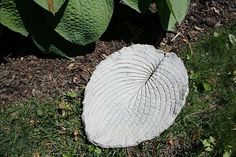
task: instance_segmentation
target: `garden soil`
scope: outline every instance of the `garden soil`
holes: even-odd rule
[[[107,57],[107,56],[123,47],[128,46],[134,43],[149,44],[161,49],[178,53],[180,47],[188,46],[202,35],[207,33],[214,28],[236,24],[236,0],[192,0],[188,14],[185,19],[178,27],[175,33],[162,31],[158,19],[157,12],[155,4],[152,4],[148,13],[142,15],[121,4],[116,4],[112,20],[107,30],[103,35],[96,43],[95,49],[83,56],[74,57],[74,61],[41,54],[37,48],[33,44],[30,38],[26,38],[16,33],[11,32],[5,28],[3,32],[0,32],[0,106],[13,103],[13,102],[26,100],[32,97],[42,100],[52,98],[71,90],[76,91],[80,91],[84,88],[96,66],[99,62]],[[168,149],[172,151],[177,149]],[[168,152],[173,154],[175,152]]]

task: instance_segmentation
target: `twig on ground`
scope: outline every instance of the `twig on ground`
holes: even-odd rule
[[[176,34],[171,40],[172,43],[181,33],[180,32]]]

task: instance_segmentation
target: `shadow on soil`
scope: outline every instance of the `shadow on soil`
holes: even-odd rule
[[[165,31],[162,31],[160,22],[157,14],[156,13],[152,13],[149,11],[146,12],[141,14],[127,6],[121,4],[117,2],[116,2],[112,18],[108,28],[104,34],[102,35],[101,40],[105,41],[118,40],[122,40],[126,42],[127,43],[133,43],[148,44],[156,46],[158,46],[162,40],[165,35]]]
[[[7,58],[18,58],[30,55],[34,55],[38,57],[39,58],[56,58],[56,56],[50,56],[42,53],[34,44],[30,37],[25,37],[18,33],[16,33],[1,25],[0,26],[1,31],[0,38],[0,64],[3,63],[7,63],[9,59]]]

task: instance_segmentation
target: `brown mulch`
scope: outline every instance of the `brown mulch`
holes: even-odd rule
[[[151,13],[141,15],[127,7],[120,4],[116,5],[116,10],[121,10],[119,13],[115,12],[109,27],[100,40],[97,41],[95,50],[88,55],[76,57],[74,61],[64,59],[52,58],[39,54],[38,50],[33,46],[32,41],[21,36],[8,30],[2,33],[0,37],[0,105],[28,99],[30,97],[34,97],[40,99],[51,98],[70,90],[77,90],[84,88],[97,64],[108,55],[120,49],[133,43],[153,44],[155,47],[159,47],[167,51],[172,51],[176,52],[181,47],[189,42],[195,41],[200,35],[205,33],[214,28],[235,24],[236,20],[236,1],[232,0],[193,0],[189,11],[183,23],[178,28],[176,33],[164,33],[160,28],[160,24],[156,15]]]

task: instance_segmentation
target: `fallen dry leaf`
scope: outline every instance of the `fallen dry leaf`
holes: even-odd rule
[[[79,129],[75,129],[77,130],[74,130],[73,135],[74,140],[77,141],[79,140],[79,132],[80,134]]]
[[[67,67],[67,69],[72,70],[76,68],[75,65],[75,63],[70,63]]]
[[[40,155],[37,151],[35,154],[34,152],[32,156],[35,157],[40,157]]]

